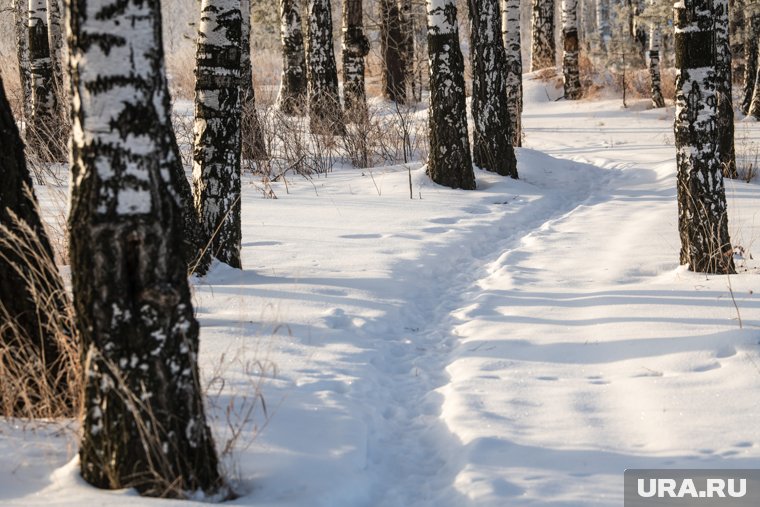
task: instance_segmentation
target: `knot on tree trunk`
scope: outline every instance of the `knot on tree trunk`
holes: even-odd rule
[[[364,34],[361,28],[355,27],[351,27],[345,32],[344,45],[347,52],[356,57],[364,57],[368,55],[370,48],[370,44],[367,38]]]

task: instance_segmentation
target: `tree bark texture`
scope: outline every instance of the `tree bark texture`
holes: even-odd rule
[[[65,99],[63,92],[64,92],[63,51],[64,38],[63,33],[63,17],[59,0],[47,0],[47,17],[49,37],[49,42],[52,70],[56,85],[56,92],[59,96],[59,103],[63,103]]]
[[[3,369],[29,365],[29,353],[34,355],[32,362],[42,368],[41,376],[33,375],[36,385],[28,385],[25,393],[14,393],[7,389],[0,390],[0,407],[11,407],[14,414],[21,417],[33,414],[41,392],[53,392],[59,397],[69,398],[68,377],[61,360],[62,351],[56,337],[63,339],[67,336],[73,340],[71,329],[60,329],[61,322],[54,317],[56,313],[60,314],[68,304],[62,280],[56,269],[51,246],[37,210],[37,203],[25,158],[23,144],[0,78],[0,136],[4,146],[0,153],[0,225],[14,236],[24,240],[22,245],[15,244],[6,237],[0,243],[0,335],[0,349],[4,349],[5,354],[0,354],[0,365]],[[73,407],[73,400],[67,399],[64,403]],[[13,399],[5,399],[6,394]]]
[[[49,45],[47,18],[47,6],[45,0],[29,0],[29,26],[28,37],[32,84],[32,116],[29,124],[32,134],[26,138],[44,161],[61,161],[64,157],[59,129],[60,124],[58,98],[55,92],[56,84],[53,75],[53,69]]]
[[[365,58],[369,52],[370,47],[368,39],[364,34],[362,10],[362,0],[344,0],[342,35],[343,91],[344,105],[349,119],[366,118],[365,65]]]
[[[713,20],[715,27],[716,61],[718,112],[718,118],[719,126],[717,131],[719,146],[718,152],[724,177],[731,178],[737,178],[734,141],[734,115],[732,95],[732,62],[729,32],[729,21],[728,0],[713,0]]]
[[[730,19],[729,32],[731,36],[732,71],[733,75],[743,75],[746,63],[743,59],[746,33],[746,16],[745,18],[746,9],[745,0],[729,0],[729,11]]]
[[[240,250],[241,246],[241,180],[241,106],[240,101],[242,20],[239,0],[203,0],[199,27],[196,66],[195,112],[193,163],[193,190],[198,220],[212,256],[235,268],[241,268]],[[199,265],[198,272],[204,274],[207,266]]]
[[[649,58],[649,63],[648,67],[650,76],[651,88],[651,97],[653,108],[660,108],[665,106],[665,101],[661,89],[660,55],[661,33],[658,21],[650,22],[650,27],[649,50],[648,54]],[[650,0],[650,5],[654,5],[656,0]]]
[[[380,30],[381,52],[383,63],[382,85],[383,95],[387,99],[401,103],[405,103],[407,98],[406,93],[405,75],[406,75],[405,63],[403,54],[405,38],[401,28],[401,20],[397,0],[379,0],[381,26]]]
[[[717,60],[713,19],[713,0],[685,0],[675,6],[675,44],[677,75],[676,84],[676,118],[674,127],[677,155],[677,183],[681,264],[688,264],[691,271],[714,273],[734,273],[731,243],[728,231],[728,220],[724,185],[719,153],[720,146],[716,130],[720,128],[718,102],[719,77],[716,72]]]
[[[580,80],[579,63],[578,14],[578,0],[562,0],[563,24],[563,48],[564,52],[563,61],[564,85],[564,98],[568,100],[575,100],[580,99],[582,92],[582,88]]]
[[[32,87],[32,72],[29,53],[29,42],[28,38],[29,22],[29,7],[28,0],[13,0],[14,19],[14,23],[16,31],[17,55],[22,93],[24,120],[27,123],[31,121],[32,115],[33,92]]]
[[[247,159],[262,160],[267,157],[266,145],[256,106],[252,67],[250,38],[251,34],[251,7],[250,0],[240,0],[240,9],[242,17],[241,50],[241,72],[240,93],[241,111],[241,132],[242,158]]]
[[[531,71],[554,67],[556,66],[555,26],[554,13],[554,0],[533,0],[532,28],[532,48]]]
[[[430,68],[430,92],[429,135],[430,145],[427,172],[434,182],[453,188],[472,189],[476,187],[468,135],[465,99],[464,62],[459,43],[456,0],[430,0],[427,5],[428,45]]]
[[[499,0],[469,0],[469,10],[471,29],[472,98],[471,105],[473,120],[473,161],[478,167],[506,176],[517,178],[517,167],[515,155],[510,136],[510,125],[506,83],[506,56],[502,40],[501,19],[499,8]]]
[[[322,133],[341,134],[345,133],[345,128],[339,94],[336,62],[334,54],[332,21],[330,0],[308,0],[309,18],[308,24],[309,38],[307,61],[308,71],[308,93],[310,126],[313,132]]]
[[[277,106],[284,114],[299,114],[303,112],[307,99],[307,78],[304,41],[301,23],[300,0],[279,0],[281,21],[280,30],[283,58],[283,66],[281,82],[277,100]]]
[[[175,186],[176,142],[167,126],[170,118],[170,101],[165,73],[161,34],[160,3],[156,0],[127,0],[112,7],[86,0],[70,1],[69,58],[73,111],[71,198],[69,221],[73,291],[79,331],[85,351],[85,409],[80,450],[81,474],[87,482],[101,488],[135,487],[142,495],[181,496],[198,491],[214,494],[222,485],[215,448],[206,422],[197,365],[198,323],[194,318],[182,249],[184,221],[182,203]]]
[[[406,91],[405,97],[408,100],[415,98],[414,87],[415,47],[415,20],[412,0],[398,0],[399,19],[400,21],[399,25],[401,37],[401,58],[404,75],[403,81]]]
[[[755,94],[755,89],[758,83],[756,78],[758,66],[758,49],[760,38],[760,9],[756,9],[750,13],[748,25],[748,33],[744,48],[745,63],[743,99],[741,108],[745,115],[750,114],[751,105]],[[758,102],[758,114],[760,114],[760,102]],[[754,113],[753,116],[758,117]]]
[[[517,147],[521,146],[522,135],[521,120],[523,105],[522,67],[520,25],[520,0],[502,0],[502,19],[503,39],[506,57],[506,82],[510,123],[510,139],[512,146]]]

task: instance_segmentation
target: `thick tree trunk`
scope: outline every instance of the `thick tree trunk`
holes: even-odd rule
[[[554,67],[556,66],[555,30],[554,9],[554,0],[534,0],[533,4],[532,27],[532,48],[531,71]]]
[[[720,145],[718,141],[716,129],[720,128],[717,92],[720,78],[716,73],[717,60],[713,19],[713,0],[687,0],[675,5],[675,45],[677,68],[675,137],[677,153],[677,179],[679,222],[681,245],[680,261],[692,271],[714,273],[734,273],[731,243],[728,231],[728,220],[724,184],[719,155]]]
[[[503,40],[506,58],[506,83],[510,124],[510,141],[513,147],[520,147],[522,138],[521,118],[523,107],[522,66],[520,26],[520,0],[502,0],[502,18]]]
[[[0,323],[0,366],[4,371],[29,368],[33,365],[40,369],[40,375],[30,375],[36,384],[25,386],[24,392],[14,392],[11,385],[0,390],[0,408],[11,407],[14,416],[25,417],[36,413],[36,405],[46,392],[63,399],[63,405],[74,408],[69,389],[68,374],[63,363],[61,346],[73,333],[58,318],[67,304],[64,286],[53,259],[53,251],[37,211],[37,203],[25,158],[23,144],[4,91],[4,87],[0,76],[0,137],[4,145],[0,153],[0,227],[4,228],[0,235]],[[16,244],[14,237],[20,239],[24,244]]]
[[[401,103],[405,103],[407,99],[405,79],[406,74],[405,63],[403,54],[405,38],[401,28],[401,21],[398,3],[394,0],[379,0],[381,25],[380,30],[381,52],[383,63],[382,83],[383,95],[387,99]]]
[[[283,57],[283,66],[281,84],[277,100],[277,107],[286,114],[301,114],[305,108],[307,97],[307,78],[304,41],[301,23],[300,0],[279,0],[281,23],[280,31]]]
[[[27,124],[31,121],[32,115],[33,92],[32,87],[32,73],[29,52],[28,28],[29,22],[29,9],[28,0],[13,0],[14,18],[14,22],[16,31],[17,55],[22,93],[24,120]]]
[[[343,94],[345,109],[350,120],[354,120],[366,117],[365,68],[365,58],[369,52],[370,46],[363,29],[362,0],[344,0],[342,36]]]
[[[475,189],[476,185],[473,169],[468,135],[465,99],[464,62],[459,43],[456,0],[431,0],[427,6],[428,46],[430,69],[429,151],[427,173],[434,182],[453,188]]]
[[[266,146],[256,105],[252,68],[250,39],[251,29],[250,0],[240,0],[242,20],[241,47],[241,80],[240,84],[241,120],[241,131],[242,159],[262,160],[267,158]]]
[[[309,0],[309,18],[308,22],[309,38],[307,61],[308,73],[308,94],[310,127],[313,132],[324,133],[329,133],[341,135],[345,132],[345,128],[338,87],[337,68],[334,54],[332,21],[330,0]]]
[[[760,9],[757,9],[749,15],[748,32],[744,48],[745,63],[744,82],[743,99],[741,107],[742,111],[745,115],[750,114],[750,109],[757,84],[758,54],[758,44],[760,40]]]
[[[578,20],[577,18],[578,0],[562,0],[563,18],[563,47],[564,51],[563,62],[564,84],[564,98],[568,100],[575,100],[580,99],[582,92],[582,88],[580,80],[579,61]]]
[[[472,99],[471,105],[473,120],[473,161],[478,167],[506,176],[517,178],[516,158],[510,137],[510,126],[506,82],[506,56],[501,36],[501,18],[499,8],[499,0],[469,0],[469,9],[471,28]]]
[[[214,444],[205,417],[197,366],[198,324],[194,317],[182,248],[184,222],[182,205],[172,178],[177,160],[173,135],[166,127],[170,113],[170,102],[164,70],[159,0],[126,0],[120,9],[103,9],[102,4],[81,0],[71,1],[69,59],[73,103],[72,183],[69,221],[73,291],[79,331],[85,348],[85,411],[80,452],[81,474],[86,481],[100,488],[135,488],[144,495],[183,496],[200,490],[212,494],[222,486]]]
[[[661,89],[660,55],[661,33],[658,21],[650,22],[649,54],[649,70],[651,85],[651,97],[653,108],[660,108],[665,106],[665,101]],[[650,0],[650,4],[654,6],[655,0]]]
[[[240,0],[203,0],[199,27],[196,69],[193,180],[193,189],[199,222],[212,256],[235,268],[241,268],[240,250],[241,246],[241,205],[240,201],[241,185],[241,107],[240,100],[241,62],[241,21]],[[198,273],[205,274],[207,266],[199,264]]]
[[[732,62],[729,32],[729,23],[728,0],[713,0],[713,18],[715,25],[716,64],[718,112],[718,127],[717,131],[719,148],[718,152],[724,177],[731,178],[736,178],[737,174],[735,158],[734,135],[734,115],[732,95]]]
[[[53,76],[56,86],[56,92],[59,96],[59,103],[63,103],[65,99],[64,93],[63,50],[64,39],[63,32],[63,18],[60,5],[58,0],[47,0],[47,16],[49,36],[49,44]]]
[[[399,26],[401,38],[401,58],[404,75],[403,81],[406,91],[405,96],[407,100],[415,98],[414,87],[415,47],[414,45],[415,39],[414,35],[415,25],[414,13],[412,0],[398,0],[399,18],[400,22]]]
[[[60,141],[60,124],[58,98],[55,92],[56,84],[53,75],[53,71],[48,39],[47,14],[47,8],[45,0],[29,0],[29,31],[28,35],[32,82],[32,111],[31,120],[29,124],[30,130],[27,140],[41,158],[46,161],[57,162],[64,159],[63,148],[65,144]]]
[[[596,22],[598,29],[598,35],[599,39],[598,44],[598,49],[600,56],[605,57],[608,52],[611,39],[610,8],[610,0],[596,0]]]

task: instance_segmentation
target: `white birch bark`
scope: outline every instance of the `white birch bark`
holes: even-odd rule
[[[25,122],[29,122],[32,117],[32,110],[33,96],[32,85],[32,73],[29,52],[28,27],[28,15],[29,7],[28,0],[13,0],[14,22],[16,32],[17,54],[22,92],[24,119]]]
[[[651,97],[653,108],[660,108],[665,106],[665,102],[661,90],[660,54],[661,36],[661,32],[658,21],[650,22],[650,27],[649,50],[648,54],[649,58],[649,70],[651,85]],[[650,0],[650,5],[654,5],[656,0]]]
[[[533,4],[532,27],[532,46],[531,71],[555,67],[556,61],[555,26],[554,11],[555,5],[554,0],[534,0]]]
[[[501,6],[502,10],[502,18],[503,40],[506,57],[506,83],[510,121],[510,137],[512,146],[517,147],[521,146],[522,135],[521,120],[523,105],[522,67],[520,21],[521,14],[520,7],[521,0],[502,0]]]
[[[562,29],[563,37],[563,63],[564,85],[564,98],[568,100],[576,100],[580,98],[582,94],[582,88],[580,80],[579,67],[579,54],[578,21],[577,15],[578,7],[578,0],[562,0],[562,5],[563,25]]]
[[[307,90],[307,79],[304,40],[301,24],[300,0],[279,0],[281,25],[280,30],[283,58],[283,66],[281,84],[276,102],[278,109],[287,114],[296,114],[302,112],[306,104]]]

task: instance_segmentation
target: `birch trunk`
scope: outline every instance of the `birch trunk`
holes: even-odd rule
[[[398,0],[399,19],[400,23],[399,25],[401,37],[401,57],[403,72],[403,81],[405,88],[405,96],[407,100],[415,98],[414,87],[414,77],[415,55],[414,38],[415,22],[412,0]]]
[[[64,41],[63,36],[63,18],[60,5],[58,0],[47,0],[47,16],[49,36],[49,44],[53,75],[56,86],[56,92],[59,97],[59,104],[63,104],[65,100],[64,90],[63,53],[62,55]]]
[[[732,63],[729,29],[729,19],[728,0],[713,0],[713,19],[715,26],[716,64],[718,111],[718,152],[724,177],[731,178],[737,178],[734,141],[734,115],[732,95]]]
[[[32,73],[29,52],[28,26],[29,24],[29,11],[28,0],[13,0],[14,22],[16,31],[17,53],[19,72],[22,94],[24,116],[23,120],[28,123],[32,117],[32,105],[33,101],[32,80]]]
[[[760,40],[760,9],[757,9],[750,14],[748,26],[748,34],[744,48],[745,63],[743,99],[741,108],[744,115],[751,114],[756,117],[756,115],[750,112],[754,94],[758,83],[756,78],[758,66],[758,43]],[[758,103],[758,112],[760,112],[760,103]]]
[[[380,33],[383,68],[382,80],[383,96],[387,99],[403,104],[407,101],[406,92],[404,58],[403,54],[405,37],[401,29],[401,19],[397,0],[380,0],[380,18],[381,24]]]
[[[472,189],[476,188],[468,135],[465,99],[464,62],[459,43],[456,0],[428,0],[427,6],[428,46],[430,69],[429,151],[427,173],[436,183],[453,188]]]
[[[717,93],[720,79],[716,72],[717,58],[714,37],[712,0],[687,0],[675,5],[675,47],[677,68],[675,137],[677,154],[677,183],[681,264],[688,264],[691,271],[714,273],[734,273],[731,243],[728,231],[728,219],[722,170],[716,131],[719,127],[719,115]]]
[[[502,25],[506,59],[506,82],[510,123],[510,141],[513,147],[521,146],[522,135],[521,120],[523,105],[522,67],[520,23],[520,0],[502,0]]]
[[[56,162],[63,160],[64,156],[63,149],[64,144],[60,142],[58,98],[55,92],[55,83],[48,40],[47,13],[47,8],[45,0],[29,0],[29,29],[28,36],[32,83],[32,103],[31,120],[29,124],[30,131],[27,140],[43,161]]]
[[[755,54],[754,65],[752,66],[755,72],[755,77],[753,81],[753,91],[748,111],[748,115],[753,117],[757,120],[760,120],[760,52],[756,47]]]
[[[578,8],[578,0],[562,0],[563,18],[563,47],[564,51],[563,62],[564,84],[564,98],[568,100],[575,100],[580,99],[582,92],[579,69],[579,55],[578,22],[577,16]]]
[[[183,496],[198,491],[213,494],[222,486],[215,449],[205,418],[197,365],[198,324],[194,317],[182,248],[184,222],[182,205],[173,178],[177,164],[176,142],[169,128],[170,100],[165,76],[159,0],[125,0],[121,9],[104,9],[100,3],[83,0],[71,0],[68,39],[73,111],[71,198],[69,221],[73,291],[80,335],[85,349],[85,404],[79,460],[84,480],[99,488],[136,488],[141,494],[155,496]]]
[[[66,327],[56,316],[61,314],[68,305],[63,282],[56,268],[50,243],[37,210],[37,202],[24,154],[24,147],[0,78],[0,137],[4,146],[0,153],[0,226],[3,230],[0,240],[0,322],[0,367],[6,372],[20,366],[29,367],[32,363],[41,369],[34,377],[34,383],[23,386],[23,391],[14,392],[12,385],[6,385],[0,392],[0,407],[7,408],[17,417],[30,417],[39,411],[37,403],[43,399],[42,393],[53,393],[74,411],[74,403],[70,395],[68,378],[69,372],[65,371],[60,345],[67,336],[72,339],[72,329]],[[17,244],[11,235],[23,241],[23,245]],[[76,345],[71,342],[71,348],[76,350]],[[72,414],[56,414],[68,417]],[[57,342],[55,335],[63,341]]]
[[[338,88],[337,68],[334,54],[332,21],[330,0],[309,0],[309,38],[307,64],[308,68],[308,94],[310,127],[314,133],[328,133],[340,135],[345,132],[345,128]]]
[[[241,268],[240,252],[241,244],[240,198],[241,186],[241,106],[240,101],[242,20],[239,0],[203,0],[201,7],[201,18],[199,26],[196,71],[193,167],[193,188],[195,203],[201,229],[209,247],[211,255],[234,268]],[[198,272],[204,274],[207,266],[199,265]]]
[[[478,167],[506,176],[517,178],[516,158],[510,137],[510,126],[506,82],[506,56],[501,36],[501,18],[499,8],[499,0],[469,0],[469,9],[471,28],[472,99],[471,105],[473,120],[473,161]]]
[[[649,70],[651,85],[651,97],[653,108],[660,108],[665,106],[665,102],[661,90],[660,53],[661,37],[661,33],[657,20],[650,23],[649,54]],[[655,0],[650,0],[651,5],[655,5]]]
[[[729,10],[730,20],[729,31],[731,38],[732,69],[733,75],[743,75],[746,62],[739,56],[744,54],[744,49],[746,33],[746,9],[745,0],[730,0],[729,5]]]
[[[283,58],[283,67],[280,87],[277,100],[277,106],[284,114],[299,114],[303,112],[307,98],[307,79],[304,42],[301,23],[300,0],[280,0],[279,4],[280,8],[281,23],[280,30]]]
[[[556,66],[555,28],[554,13],[554,0],[534,0],[533,4],[532,27],[532,48],[531,71],[534,71],[546,68],[551,68]]]
[[[252,69],[250,40],[251,30],[251,7],[250,0],[240,0],[240,9],[242,17],[241,50],[241,80],[240,85],[241,119],[241,131],[242,159],[264,160],[267,156],[266,146],[256,106]]]
[[[350,119],[366,118],[365,67],[365,58],[369,52],[370,46],[363,29],[362,0],[344,0],[343,21],[342,57],[343,65],[343,93],[345,109]]]

